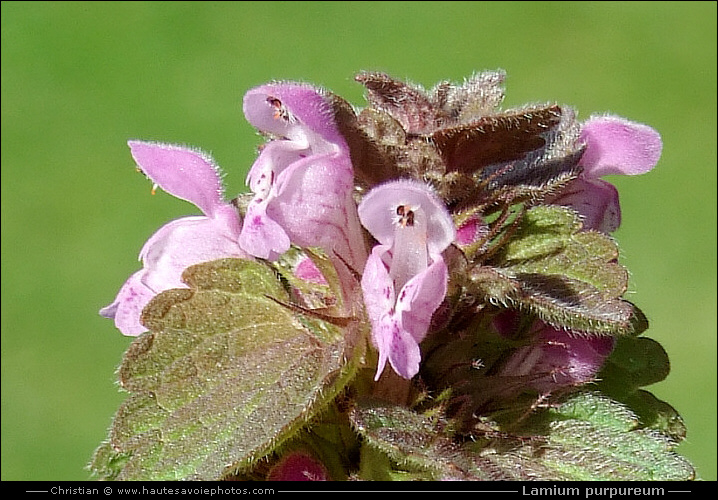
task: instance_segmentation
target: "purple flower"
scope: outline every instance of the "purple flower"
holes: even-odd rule
[[[282,458],[270,471],[267,477],[267,481],[326,481],[330,480],[328,471],[322,463],[308,454],[302,451],[295,451]]]
[[[239,242],[244,250],[257,257],[274,260],[293,244],[304,247],[322,247],[331,259],[336,253],[355,269],[362,269],[366,258],[366,249],[353,198],[353,172],[348,146],[336,126],[331,102],[328,96],[311,86],[294,83],[274,83],[249,90],[244,99],[244,112],[249,122],[273,138],[263,148],[248,175],[247,182],[255,196],[248,206]]]
[[[621,214],[617,189],[612,184],[599,178],[605,175],[637,175],[650,171],[657,163],[662,151],[662,142],[659,134],[649,126],[611,115],[593,117],[582,124],[579,140],[587,146],[579,164],[584,168],[581,175],[569,185],[567,190],[549,202],[556,204],[569,206],[581,214],[585,230],[591,229],[606,233],[614,232],[619,226],[621,221]]]
[[[547,393],[561,388],[580,385],[592,381],[613,349],[616,340],[609,336],[594,336],[578,335],[568,331],[554,328],[540,320],[536,320],[531,327],[532,340],[530,344],[516,350],[502,368],[502,374],[515,377],[529,377],[528,385],[541,393]],[[508,311],[497,316],[494,320],[494,325],[501,335],[508,337],[512,334],[520,317],[515,311]]]
[[[531,375],[532,379],[529,385],[540,392],[545,393],[564,387],[580,385],[592,381],[613,349],[615,338],[608,336],[599,336],[585,337],[573,335],[569,332],[556,329],[541,322],[537,322],[538,334],[534,344],[521,348],[513,354],[508,363],[504,368],[505,373],[515,376]]]
[[[456,232],[452,219],[444,205],[425,184],[414,181],[404,180],[383,184],[370,191],[359,205],[359,219],[379,243],[368,258],[361,282],[366,309],[372,325],[372,340],[380,355],[375,380],[381,375],[387,360],[400,376],[410,379],[418,372],[421,357],[419,345],[427,333],[432,316],[443,300],[447,292],[448,270],[441,254],[454,240]]]
[[[223,188],[217,167],[209,156],[201,152],[177,146],[147,142],[131,141],[129,145],[132,155],[140,169],[158,186],[173,195],[196,205],[206,215],[185,217],[171,222],[159,229],[144,245],[139,256],[144,268],[131,276],[120,290],[114,302],[99,311],[102,316],[114,319],[118,329],[125,335],[136,336],[148,330],[139,322],[142,310],[155,295],[167,289],[188,287],[181,281],[182,271],[190,265],[225,257],[249,257],[237,244],[242,223],[239,215],[233,206],[223,201]]]
[[[460,224],[458,225],[456,232],[456,239],[455,243],[461,248],[474,244],[487,236],[489,232],[488,226],[478,214],[473,214]]]
[[[304,257],[297,265],[294,271],[296,277],[306,282],[324,285],[328,284],[324,276],[310,258]]]

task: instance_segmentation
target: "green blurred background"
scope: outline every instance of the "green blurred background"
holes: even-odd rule
[[[89,478],[84,468],[124,397],[115,386],[114,371],[130,341],[96,312],[112,300],[123,281],[139,267],[136,257],[145,240],[163,223],[197,209],[164,193],[150,196],[150,183],[136,171],[125,142],[130,138],[192,144],[212,153],[225,170],[229,196],[244,190],[244,176],[260,140],[241,115],[241,97],[249,88],[273,79],[296,79],[323,85],[357,104],[363,104],[362,89],[352,78],[361,69],[379,70],[429,86],[442,79],[461,80],[476,70],[502,68],[508,71],[506,106],[549,101],[574,105],[583,119],[595,112],[610,112],[652,125],[664,136],[664,153],[655,171],[640,177],[612,178],[621,193],[625,220],[616,235],[632,277],[629,295],[648,315],[653,327],[646,334],[662,342],[672,360],[672,374],[650,390],[679,409],[688,426],[688,439],[678,450],[693,461],[702,479],[716,480],[716,3],[668,2],[607,3],[599,2],[454,3],[450,2],[231,2],[133,3],[2,2],[2,480],[68,480]]]

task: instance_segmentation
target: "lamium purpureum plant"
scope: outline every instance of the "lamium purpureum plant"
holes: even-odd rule
[[[648,326],[642,311],[624,298],[628,277],[611,234],[620,226],[621,214],[617,189],[601,176],[645,174],[658,163],[663,143],[655,129],[616,116],[597,115],[580,122],[571,107],[547,103],[502,111],[504,73],[480,72],[461,84],[442,82],[429,91],[378,73],[362,73],[355,79],[366,87],[367,106],[357,109],[335,94],[306,84],[279,81],[250,90],[244,97],[244,115],[265,139],[246,179],[250,192],[227,201],[217,166],[209,155],[193,148],[131,140],[129,149],[139,169],[158,187],[197,206],[204,214],[171,221],[150,237],[140,254],[143,266],[122,286],[114,302],[100,311],[124,334],[134,337],[118,370],[120,386],[129,394],[89,467],[101,479],[408,480],[616,479],[627,480],[690,479],[695,475],[690,464],[672,450],[686,435],[679,413],[641,388],[668,376],[668,358],[658,343],[642,335]]]

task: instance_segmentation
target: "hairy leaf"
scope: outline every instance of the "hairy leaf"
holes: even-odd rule
[[[390,178],[409,177],[431,184],[452,210],[467,210],[478,206],[489,209],[523,200],[538,201],[561,189],[581,172],[578,164],[584,150],[578,143],[579,129],[573,110],[550,104],[503,111],[497,109],[503,98],[504,73],[498,72],[479,73],[460,85],[442,82],[429,91],[380,73],[364,72],[355,78],[366,87],[369,106],[356,115],[350,107],[337,100],[335,107],[337,122],[349,145],[358,183],[365,189]]]
[[[240,259],[224,259],[189,267],[182,276],[191,289],[169,290],[157,296],[143,311],[143,322],[151,331],[135,339],[127,351],[119,371],[120,385],[132,394],[117,412],[107,441],[96,452],[91,468],[98,476],[108,479],[188,479],[213,480],[246,469],[296,433],[344,387],[355,372],[359,349],[353,350],[358,330],[355,322],[344,329],[312,318],[298,319],[296,313],[279,303],[288,301],[288,294],[272,268],[264,264]]]
[[[436,106],[422,89],[416,88],[382,73],[372,72],[364,72],[356,75],[355,80],[363,84],[367,89],[367,98],[374,108],[384,111],[395,117],[402,125],[405,130],[412,133],[427,133],[436,127],[438,118]]]
[[[368,189],[373,186],[397,176],[399,172],[396,165],[394,156],[384,143],[391,143],[394,138],[394,146],[403,145],[405,141],[405,134],[402,126],[387,114],[367,108],[357,116],[350,104],[337,96],[329,94],[335,115],[335,122],[347,143],[355,173],[355,182],[364,189]]]
[[[645,318],[631,303],[620,298],[627,288],[628,272],[617,262],[618,252],[616,244],[609,236],[593,231],[582,232],[580,222],[574,212],[567,208],[555,206],[536,206],[526,212],[512,237],[491,260],[490,265],[475,267],[471,272],[474,287],[473,292],[492,303],[532,312],[554,327],[593,334],[618,335],[633,333],[642,328]]]
[[[487,480],[683,480],[693,479],[694,471],[690,464],[672,451],[676,443],[661,433],[637,427],[637,417],[620,404],[594,393],[580,393],[558,406],[526,420],[521,436],[515,431],[511,434],[493,430],[477,430],[471,439],[452,433],[450,422],[439,417],[419,414],[407,408],[368,403],[358,404],[351,416],[354,427],[363,437],[366,445],[380,452],[390,460],[394,469],[413,473],[412,478],[421,475],[424,479]]]
[[[521,159],[524,155],[545,145],[546,141],[542,136],[560,122],[561,110],[557,105],[544,108],[540,108],[504,114],[483,117],[473,122],[456,127],[438,130],[433,134],[432,139],[443,158],[448,171],[461,171],[471,173],[493,164],[502,163]]]

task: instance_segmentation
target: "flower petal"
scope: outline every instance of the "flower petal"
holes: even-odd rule
[[[297,451],[290,453],[284,457],[272,468],[267,477],[267,481],[325,481],[329,480],[329,474],[323,464],[308,454],[302,451]]]
[[[535,336],[531,344],[517,349],[511,356],[501,370],[504,375],[515,377],[525,377],[529,386],[543,393],[547,393],[563,387],[580,385],[592,381],[613,349],[615,338],[608,336],[595,336],[589,337],[577,335],[569,331],[556,329],[538,319],[531,328]]]
[[[100,310],[100,315],[109,319],[114,319],[115,325],[121,333],[127,336],[136,336],[148,330],[140,322],[141,313],[144,308],[156,294],[156,293],[143,283],[142,279],[146,271],[140,270],[131,276],[121,288],[114,302]]]
[[[609,336],[602,336],[586,337],[573,335],[569,332],[557,330],[547,325],[542,329],[540,337],[542,344],[539,348],[542,354],[535,372],[544,372],[550,375],[536,381],[532,384],[537,389],[543,392],[565,386],[584,384],[593,380],[607,357],[613,349],[614,343],[614,338]]]
[[[114,302],[100,311],[101,316],[115,319],[115,324],[125,335],[137,335],[147,330],[140,324],[142,310],[156,294],[171,288],[186,288],[181,279],[182,272],[191,265],[226,257],[248,258],[248,254],[239,247],[238,241],[242,226],[241,217],[233,205],[224,202],[222,195],[223,188],[217,167],[209,156],[197,151],[173,145],[136,141],[129,141],[132,156],[142,171],[154,182],[172,195],[193,203],[207,215],[181,218],[171,222],[162,227],[149,238],[140,252],[143,268],[132,276],[121,289]]]
[[[292,242],[297,245],[306,247],[315,246],[323,248],[331,257],[334,253],[340,255],[355,269],[361,269],[366,259],[366,250],[361,228],[356,212],[356,205],[352,197],[353,177],[350,164],[342,154],[314,155],[296,162],[278,177],[272,197],[268,201],[266,214],[284,229]]]
[[[388,246],[376,245],[367,261],[361,283],[367,313],[372,323],[372,342],[379,352],[379,360],[376,378],[380,376],[387,360],[398,374],[410,380],[418,371],[421,358],[419,344],[427,334],[433,314],[443,301],[447,290],[448,270],[441,256],[421,273],[413,277],[402,289],[396,300],[394,285],[384,260],[388,258]]]
[[[324,141],[324,150],[314,150],[319,153],[333,150],[332,144],[347,150],[346,143],[336,126],[333,118],[334,112],[330,102],[322,90],[306,84],[288,82],[284,83],[274,83],[257,87],[247,92],[244,98],[243,108],[245,116],[250,123],[260,130],[316,147]]]
[[[404,378],[411,379],[418,373],[421,357],[419,344],[426,336],[434,313],[443,301],[447,293],[448,270],[443,260],[440,257],[425,270],[411,279],[399,292],[395,312],[393,316],[394,325],[391,329],[390,351],[388,355],[390,363],[396,372]]]
[[[320,270],[309,257],[304,257],[297,265],[294,271],[296,277],[306,282],[324,285],[328,285],[328,283]]]
[[[474,214],[464,221],[456,231],[456,243],[460,246],[467,246],[472,244],[487,236],[489,232],[488,226],[478,214]]]
[[[443,301],[447,293],[448,269],[440,255],[430,266],[421,273],[415,276],[403,287],[398,296],[396,307],[396,314],[402,314],[402,325],[410,332],[417,342],[421,342],[426,334],[433,314]]]
[[[631,175],[641,174],[650,171],[656,164],[660,157],[662,149],[662,142],[659,134],[651,127],[615,116],[600,116],[591,118],[582,125],[580,138],[587,146],[579,164],[584,167],[583,175],[587,178],[596,178],[606,175],[616,174]]]
[[[248,256],[238,245],[237,240],[241,225],[239,216],[230,204],[216,209],[216,218],[201,216],[188,217],[175,220],[162,227],[149,238],[140,252],[140,258],[143,262],[143,269],[134,274],[123,286],[112,304],[99,311],[102,316],[115,319],[116,326],[124,335],[138,335],[147,330],[140,323],[141,314],[143,309],[155,295],[167,289],[188,287],[181,280],[182,271],[191,265],[226,257],[248,258]]]
[[[182,271],[192,265],[217,259],[229,257],[246,258],[247,254],[238,246],[235,236],[239,229],[228,230],[224,221],[199,216],[178,219],[167,224],[158,230],[144,245],[140,255],[147,273],[144,282],[157,293],[170,288],[185,288],[186,286],[181,280]]]
[[[267,259],[275,259],[289,248],[290,243],[305,247],[316,246],[325,250],[331,260],[338,254],[351,269],[362,269],[367,253],[353,198],[353,171],[348,147],[334,120],[334,107],[330,96],[315,87],[296,83],[274,83],[252,89],[244,97],[244,111],[247,119],[260,130],[275,136],[263,149],[251,170],[247,180],[255,196],[248,209],[240,243],[250,254]]]
[[[265,198],[276,180],[283,171],[293,163],[311,154],[311,151],[304,146],[293,141],[283,140],[275,140],[264,145],[258,157],[252,166],[247,176],[247,185],[250,186],[251,190],[261,198]]]
[[[167,192],[181,199],[191,202],[201,209],[206,215],[213,216],[215,210],[220,206],[225,204],[223,200],[223,188],[219,173],[219,169],[210,156],[199,151],[173,145],[138,141],[128,141],[132,155],[140,169],[155,183]]]
[[[388,247],[380,245],[376,245],[367,260],[362,277],[361,283],[366,311],[372,323],[378,324],[384,315],[388,313],[394,308],[395,302],[395,293],[393,283],[386,266],[383,261],[383,256],[388,252]]]
[[[379,361],[375,381],[379,378],[384,368],[387,358],[395,372],[404,378],[411,379],[418,373],[421,359],[421,352],[417,342],[408,331],[403,328],[399,319],[395,316],[386,315],[381,321],[378,329],[371,332],[379,350]]]
[[[269,260],[275,260],[289,249],[291,242],[283,227],[266,214],[267,204],[266,200],[259,202],[254,200],[248,205],[243,226],[238,242],[242,249],[253,256]]]
[[[431,256],[438,255],[450,245],[455,238],[456,230],[452,219],[444,204],[427,185],[413,180],[399,180],[380,185],[371,190],[363,199],[358,210],[361,222],[381,244],[391,246],[394,240],[395,230],[395,212],[398,205],[420,206],[425,214],[426,218],[428,252]]]
[[[615,186],[601,179],[587,179],[579,178],[571,182],[567,190],[558,197],[552,203],[573,208],[582,216],[583,230],[594,230],[608,234],[614,231],[621,225],[621,212],[619,202],[619,196]]]

